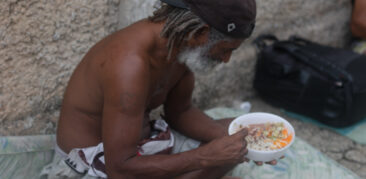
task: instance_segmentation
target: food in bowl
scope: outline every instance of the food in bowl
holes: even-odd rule
[[[251,160],[261,162],[267,162],[278,159],[285,155],[289,148],[294,142],[295,138],[295,131],[292,125],[286,120],[280,116],[268,113],[256,112],[258,113],[251,113],[240,116],[233,120],[229,126],[228,130],[228,134],[232,135],[239,131],[245,127],[251,128],[249,130],[249,136],[253,136],[253,141],[257,140],[255,135],[263,136],[263,139],[268,138],[270,140],[262,146],[262,143],[253,143],[248,141],[248,152],[245,157]],[[266,126],[269,127],[269,130],[264,130]],[[264,146],[268,144],[269,148]],[[286,138],[286,133],[287,131],[287,136]],[[273,147],[273,149],[270,148]]]
[[[244,128],[248,128],[248,135],[246,139],[248,143],[248,148],[256,150],[265,151],[280,149],[288,145],[292,140],[293,134],[289,133],[288,130],[282,122],[272,123],[268,122],[266,123],[258,124],[244,125],[240,125],[238,129],[240,130]]]

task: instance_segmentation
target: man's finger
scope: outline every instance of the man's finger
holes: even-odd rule
[[[248,135],[248,128],[244,128],[242,129],[233,135],[239,137],[240,138],[244,137]]]
[[[243,162],[241,163],[247,162],[247,164],[250,160],[248,158],[244,157],[243,160]]]
[[[241,151],[244,156],[248,154],[248,149],[247,148],[243,148],[245,149],[241,149],[243,150]]]
[[[247,155],[249,151],[248,151],[247,147],[244,152],[244,155]]]
[[[242,157],[240,163],[249,162],[250,160],[245,157]]]
[[[256,162],[254,163],[258,166],[262,166],[263,164],[263,162]]]
[[[276,160],[272,160],[274,161],[266,162],[266,164],[272,165],[276,165],[277,163],[277,161]]]
[[[247,148],[248,143],[247,142],[245,139],[243,140],[244,148]]]

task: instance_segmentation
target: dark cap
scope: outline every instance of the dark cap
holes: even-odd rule
[[[256,12],[256,4],[255,0],[165,0],[161,0],[164,2],[177,7],[189,9],[198,16],[209,25],[217,30],[222,33],[234,38],[248,38],[251,34],[255,26]],[[182,1],[185,3],[182,5]]]
[[[173,6],[180,8],[187,9],[189,10],[189,7],[181,0],[161,0],[161,1],[170,5]]]

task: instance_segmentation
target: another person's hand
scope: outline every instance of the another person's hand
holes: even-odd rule
[[[244,129],[231,136],[226,136],[215,140],[201,147],[204,148],[200,154],[200,155],[209,166],[213,166],[228,165],[242,163],[248,161],[245,157],[248,151],[247,148],[247,143],[245,138],[248,134],[248,129]]]

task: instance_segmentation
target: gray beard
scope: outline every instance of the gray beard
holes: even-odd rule
[[[212,46],[213,45],[207,44],[206,45],[192,49],[187,49],[179,53],[178,57],[178,61],[181,63],[186,65],[193,73],[201,75],[206,75],[213,71],[221,62],[220,61],[216,59],[210,58],[205,55]]]

